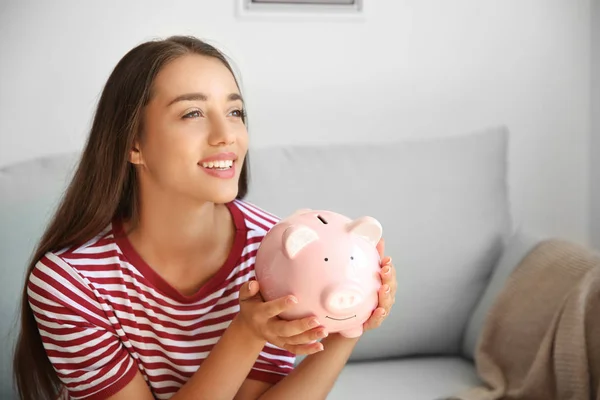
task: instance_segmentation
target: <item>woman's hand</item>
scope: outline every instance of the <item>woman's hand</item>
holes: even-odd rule
[[[239,318],[256,338],[263,340],[298,355],[308,355],[323,350],[322,344],[315,341],[327,336],[327,332],[314,317],[309,317],[291,321],[282,320],[278,315],[295,305],[297,301],[292,295],[265,302],[259,292],[259,285],[257,281],[248,281],[241,286],[239,295],[240,307]]]
[[[378,244],[377,247],[381,257],[381,268],[380,272],[382,281],[382,286],[379,292],[379,305],[373,312],[370,318],[364,323],[363,328],[365,331],[379,327],[384,320],[388,316],[395,301],[395,297],[397,286],[396,273],[391,261],[391,257],[387,256],[384,257],[384,251],[385,245],[383,237]]]

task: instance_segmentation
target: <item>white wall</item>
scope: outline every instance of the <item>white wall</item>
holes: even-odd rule
[[[600,0],[593,0],[592,3],[592,63],[591,67],[592,89],[592,108],[591,121],[592,125],[591,134],[591,177],[592,181],[591,212],[591,230],[592,244],[596,249],[600,250]]]
[[[242,72],[244,90],[249,102],[252,144],[376,140],[457,134],[497,124],[506,124],[512,132],[510,171],[512,198],[516,219],[528,228],[585,242],[589,241],[590,180],[589,169],[590,95],[590,0],[461,0],[449,1],[411,0],[366,0],[366,21],[288,21],[284,22],[236,20],[234,0],[130,1],[79,2],[74,1],[14,1],[0,5],[0,166],[48,153],[81,149],[98,94],[112,67],[125,52],[146,38],[187,32],[210,40],[226,51]]]

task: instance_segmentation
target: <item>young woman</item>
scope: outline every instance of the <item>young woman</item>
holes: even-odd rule
[[[190,36],[143,43],[126,54],[111,73],[100,99],[86,147],[69,188],[32,259],[23,291],[21,329],[14,360],[16,383],[23,400],[55,399],[59,396],[80,399],[289,399],[325,399],[358,340],[328,334],[314,317],[288,322],[276,317],[296,300],[290,297],[264,302],[254,277],[253,260],[262,237],[278,221],[274,216],[243,200],[247,187],[248,137],[243,101],[235,76],[223,54],[211,46]],[[396,287],[395,271],[388,256],[383,259],[381,274],[384,282],[378,307],[365,325],[366,330],[378,327],[393,304]],[[296,354],[308,355],[298,367],[292,368]]]

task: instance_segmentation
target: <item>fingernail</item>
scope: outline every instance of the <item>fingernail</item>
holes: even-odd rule
[[[387,294],[390,293],[390,286],[388,285],[384,285],[383,288],[384,288],[384,292]]]
[[[328,336],[328,333],[325,331],[320,331],[318,334],[318,335],[320,338],[324,338]]]
[[[389,274],[391,270],[390,267],[384,267],[382,270],[383,275],[387,275]]]
[[[387,315],[385,314],[387,314],[385,310],[384,310],[381,315],[383,317]]]
[[[292,296],[288,298],[286,302],[288,303],[286,304],[297,304],[298,302],[298,300],[294,297]]]
[[[309,326],[310,328],[314,328],[320,325],[318,320],[314,319],[309,322]]]
[[[253,281],[252,280],[249,284],[249,290],[252,291],[255,289],[256,283]]]

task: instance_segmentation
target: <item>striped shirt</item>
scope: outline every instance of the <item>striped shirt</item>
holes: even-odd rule
[[[238,293],[240,286],[254,276],[254,263],[257,248],[266,233],[279,219],[245,201],[235,200],[227,204],[236,227],[235,239],[227,261],[211,279],[194,295],[185,296],[173,288],[145,263],[129,242],[119,221],[115,220],[102,232],[86,244],[48,253],[37,263],[28,281],[29,303],[34,313],[45,349],[69,397],[75,399],[103,399],[120,391],[140,370],[156,399],[170,398],[197,370],[239,310]],[[247,377],[275,384],[292,370],[295,360],[293,354],[266,343]]]

